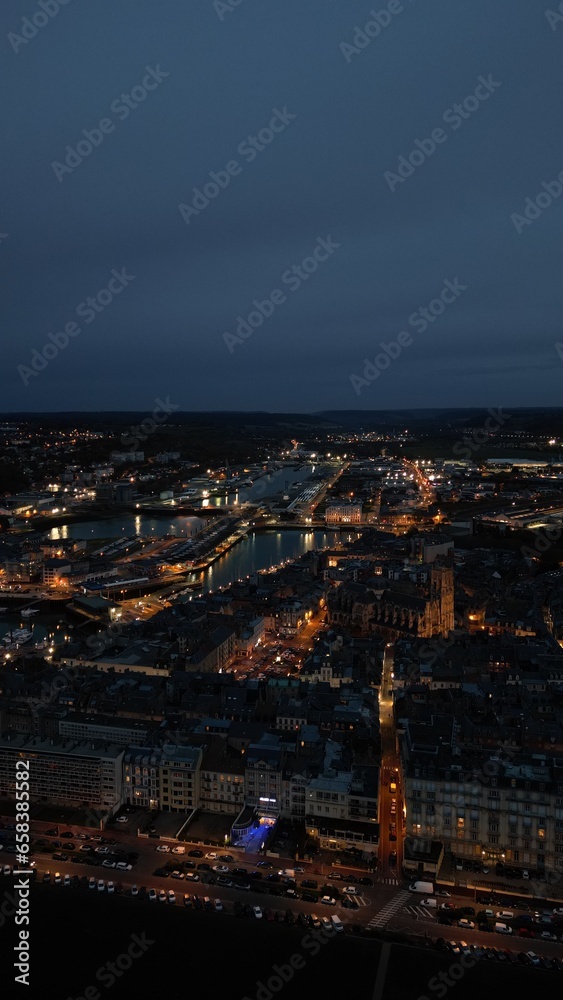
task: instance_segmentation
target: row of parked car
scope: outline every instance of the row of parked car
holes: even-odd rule
[[[514,880],[534,880],[545,881],[545,873],[535,870],[515,867],[500,861],[495,863],[494,872],[499,877]],[[454,866],[456,871],[471,871],[480,874],[488,874],[491,869],[486,863],[478,859],[459,858],[453,858]]]
[[[476,959],[488,961],[496,961],[507,964],[519,964],[524,966],[541,968],[554,971],[563,972],[563,961],[558,958],[539,956],[532,951],[524,952],[517,952],[491,947],[485,947],[474,945],[468,945],[465,941],[455,942],[438,938],[435,943],[436,949],[457,956],[471,956]]]
[[[309,915],[302,912],[296,915],[290,910],[283,912],[242,903],[236,899],[232,912],[237,916],[251,916],[257,919],[276,920],[292,924],[299,922],[303,927],[325,928],[343,931],[343,926],[337,915],[319,918],[314,914]],[[58,872],[52,873],[48,871],[43,874],[43,882],[66,887],[79,888],[111,894],[123,894],[122,884],[94,877],[62,875]],[[174,905],[179,901],[173,889],[168,890],[142,886],[132,885],[127,893],[133,898],[145,899],[149,902],[159,902]],[[219,899],[185,893],[183,897],[183,906],[197,910],[211,910],[215,912],[225,912],[225,904]]]

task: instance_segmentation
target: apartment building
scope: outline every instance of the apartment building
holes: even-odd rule
[[[16,760],[29,760],[30,798],[37,803],[46,802],[74,807],[86,805],[104,812],[113,812],[123,801],[122,767],[124,752],[123,747],[92,740],[59,740],[19,733],[7,732],[0,737],[0,797],[15,799]]]
[[[134,749],[125,753],[123,760],[123,784],[125,800],[127,804],[151,810],[157,810],[160,806],[160,751],[156,749],[144,750]]]
[[[283,751],[280,738],[266,734],[259,743],[250,744],[246,753],[245,784],[247,805],[254,808],[259,817],[277,818],[280,814],[282,809],[282,773]]]
[[[411,748],[406,761],[403,756],[405,798],[407,817],[407,834],[414,838],[438,840],[453,854],[491,862],[502,861],[546,872],[563,872],[563,761],[544,754],[506,753],[500,758],[483,751],[470,751],[437,745],[433,748]]]
[[[318,839],[322,849],[342,850],[354,847],[368,853],[377,853],[379,843],[378,768],[368,767],[351,771],[340,771],[334,768],[328,768],[321,774],[308,782],[305,792],[305,823],[308,835]]]
[[[362,502],[358,501],[342,501],[337,503],[328,503],[326,506],[325,520],[327,524],[362,524]]]
[[[189,813],[198,807],[200,796],[200,769],[203,753],[200,747],[183,747],[167,744],[162,748],[160,764],[160,793],[161,807],[162,811]]]
[[[77,739],[100,740],[127,747],[146,745],[149,729],[153,729],[154,725],[146,722],[116,717],[94,716],[89,717],[79,713],[70,712],[58,721],[59,736],[64,739],[73,738]]]
[[[245,764],[244,757],[236,752],[228,753],[225,741],[219,737],[204,752],[201,766],[199,806],[203,811],[239,815],[245,804]]]

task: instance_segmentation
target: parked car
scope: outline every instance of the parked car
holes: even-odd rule
[[[159,845],[156,847],[156,851],[160,853],[170,853],[170,849],[171,850],[169,845],[166,845],[162,844],[164,845]]]

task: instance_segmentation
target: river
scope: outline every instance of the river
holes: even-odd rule
[[[319,529],[314,530],[283,529],[251,533],[205,571],[204,578],[205,590],[227,586],[231,581],[241,579],[260,569],[266,569],[298,556],[314,548],[324,548],[349,538],[349,534]],[[156,538],[169,534],[180,536],[190,534],[189,524],[193,519],[185,517],[151,517],[144,515],[123,515],[118,517],[92,522],[72,524],[52,529],[50,535],[51,539],[70,538],[103,539],[138,536]],[[197,577],[200,582],[202,574]]]
[[[319,549],[329,547],[350,537],[349,533],[317,530],[310,531],[288,530],[275,530],[250,534],[201,574],[193,578],[201,582],[203,576],[204,591],[215,590],[229,585],[232,581],[242,579],[260,569],[266,569],[298,557],[311,549]]]

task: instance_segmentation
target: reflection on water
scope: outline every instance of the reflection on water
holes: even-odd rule
[[[326,548],[352,536],[342,535],[338,532],[314,531],[281,530],[258,534],[252,533],[214,563],[200,575],[193,574],[193,582],[203,582],[203,591],[216,590],[236,580],[243,579],[261,569],[267,569],[298,557],[311,549]]]
[[[136,514],[138,515],[121,515],[103,520],[70,524],[58,527],[52,528],[48,535],[50,540],[55,541],[62,539],[84,539],[88,540],[105,539],[116,539],[120,537],[134,537],[158,538],[168,534],[187,538],[193,534],[191,528],[194,518],[187,516],[177,516],[172,518],[168,515],[156,517]]]
[[[202,574],[192,576],[190,581],[203,583],[204,590],[217,589],[225,586],[234,580],[242,579],[260,569],[267,569],[298,556],[314,548],[324,548],[350,538],[350,534],[319,530],[293,530],[292,529],[250,534],[221,557]],[[169,533],[183,538],[190,536],[189,518],[151,518],[141,515],[128,515],[90,523],[69,525],[51,530],[50,537],[54,540],[61,538],[81,538],[92,539],[139,536],[159,538]]]

